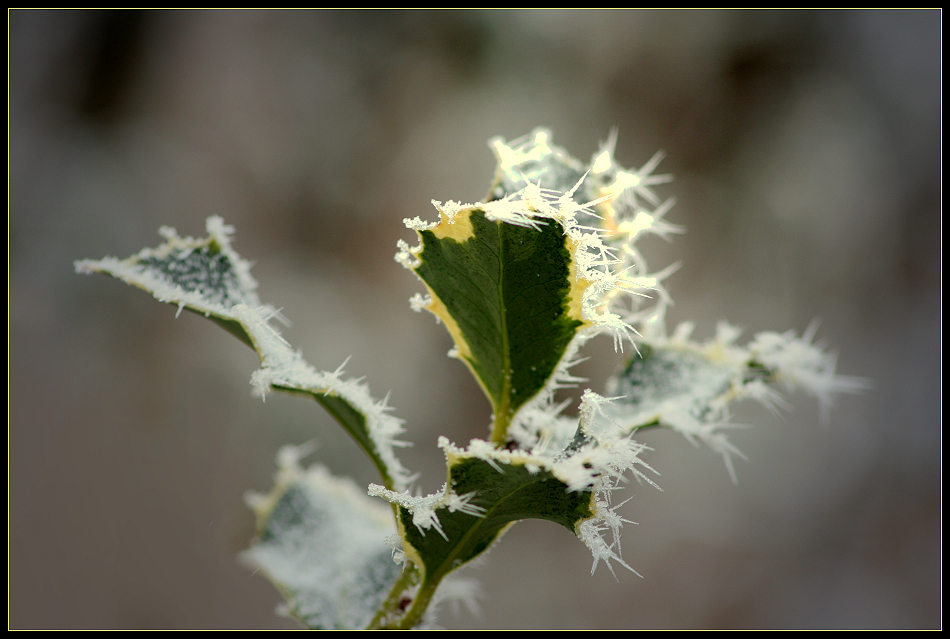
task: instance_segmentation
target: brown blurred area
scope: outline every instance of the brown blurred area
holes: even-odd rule
[[[247,380],[257,364],[255,354],[215,326],[108,278],[76,275],[73,260],[134,253],[158,243],[161,224],[200,237],[206,216],[220,215],[237,227],[234,248],[254,262],[261,295],[294,322],[284,335],[316,366],[366,377],[377,398],[388,393],[414,444],[403,457],[427,493],[442,485],[445,470],[435,439],[443,433],[459,445],[486,435],[490,409],[461,363],[445,357],[450,338],[431,316],[411,313],[407,300],[422,284],[393,261],[397,239],[415,242],[402,218],[434,215],[430,200],[479,200],[493,175],[489,137],[515,138],[542,124],[575,156],[587,160],[616,125],[619,162],[638,167],[662,148],[675,182],[659,191],[678,200],[667,219],[688,228],[670,244],[656,239],[643,247],[652,268],[684,263],[667,284],[675,302],[668,322],[696,320],[698,338],[710,337],[719,318],[744,326],[746,339],[762,329],[803,331],[814,317],[823,320],[818,335],[839,353],[839,372],[873,379],[873,392],[841,400],[824,429],[813,401],[794,396],[795,412],[782,418],[740,405],[734,441],[747,455],[733,487],[721,459],[667,431],[644,434],[662,492],[633,482],[625,490],[623,558],[643,576],[590,569],[590,552],[567,531],[535,520],[514,527],[480,565],[463,571],[482,583],[481,617],[447,607],[439,619],[446,628],[937,628],[941,626],[941,13],[937,11],[312,11],[10,11],[9,27],[9,626],[16,629],[296,628],[275,614],[277,590],[235,560],[254,532],[243,492],[269,490],[278,446],[317,440],[312,458],[364,485],[376,480],[372,466],[319,408],[296,397],[253,398]],[[607,338],[578,370],[598,388],[618,361]]]

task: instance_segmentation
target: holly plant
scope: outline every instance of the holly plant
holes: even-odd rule
[[[280,313],[259,300],[249,264],[230,245],[233,229],[216,216],[207,220],[207,238],[181,237],[167,226],[160,231],[166,243],[125,260],[77,261],[79,273],[103,272],[147,291],[159,300],[207,317],[256,351],[262,364],[250,381],[263,394],[275,390],[312,397],[343,427],[379,470],[379,482],[363,488],[316,465],[304,470],[299,459],[310,451],[306,445],[285,447],[279,452],[276,484],[271,493],[248,498],[258,520],[257,538],[243,557],[268,577],[286,598],[287,611],[307,627],[330,629],[427,627],[439,586],[452,572],[484,553],[519,519],[544,519],[569,529],[591,550],[594,565],[631,569],[619,554],[622,519],[616,492],[626,474],[656,486],[642,457],[648,449],[632,438],[640,428],[669,427],[721,454],[734,479],[732,457],[742,455],[727,438],[730,402],[751,397],[774,410],[787,405],[775,387],[805,389],[827,409],[836,393],[859,390],[862,381],[835,375],[835,357],[812,344],[814,326],[803,334],[763,332],[741,347],[738,330],[722,322],[708,343],[690,341],[690,324],[668,333],[663,318],[670,300],[662,282],[676,267],[650,272],[637,245],[650,234],[666,238],[683,230],[664,219],[674,202],[660,199],[653,188],[671,178],[653,173],[662,157],[659,153],[638,170],[623,169],[614,161],[615,134],[586,165],[551,143],[550,132],[541,129],[513,142],[491,141],[498,169],[483,203],[435,202],[436,216],[405,221],[419,235],[417,247],[400,241],[396,260],[419,277],[426,290],[410,299],[412,309],[432,312],[455,341],[451,354],[468,368],[490,404],[490,424],[481,438],[464,443],[438,439],[446,462],[446,480],[440,491],[422,496],[412,490],[413,476],[397,458],[406,428],[362,381],[346,378],[342,369],[318,372],[282,338],[275,323]],[[584,343],[601,334],[609,335],[626,359],[604,390],[585,389],[574,415],[556,397],[556,390],[585,382],[570,373]]]

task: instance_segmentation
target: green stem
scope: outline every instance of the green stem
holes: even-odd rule
[[[422,618],[430,603],[432,598],[436,591],[439,582],[430,583],[426,582],[420,589],[416,597],[408,611],[399,621],[384,628],[389,629],[400,629],[404,630],[414,628],[421,622]]]
[[[371,630],[382,629],[412,629],[420,623],[442,578],[433,581],[426,580],[411,600],[409,594],[413,587],[417,585],[422,577],[422,572],[416,564],[409,563],[392,588],[386,600],[382,603],[367,629]]]
[[[510,425],[510,417],[506,401],[504,406],[498,408],[495,413],[490,437],[490,441],[500,447],[506,443],[508,426]]]
[[[415,564],[409,562],[391,589],[389,594],[377,611],[367,629],[398,629],[409,614],[402,613],[405,608],[404,599],[413,586],[419,583],[421,572]],[[417,602],[413,601],[413,609]]]

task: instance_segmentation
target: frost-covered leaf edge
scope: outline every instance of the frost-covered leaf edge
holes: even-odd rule
[[[256,292],[258,284],[250,273],[251,264],[239,256],[231,246],[231,236],[234,232],[234,226],[226,225],[220,216],[211,216],[206,221],[207,238],[180,237],[174,228],[166,226],[159,228],[159,234],[167,241],[158,247],[143,249],[138,253],[124,260],[109,256],[99,260],[79,260],[74,263],[77,273],[84,274],[100,273],[109,275],[148,292],[159,301],[177,306],[179,310],[188,310],[213,320],[247,344],[252,345],[249,337],[230,312],[233,305],[226,305],[213,297],[213,293],[255,307],[262,307]],[[233,270],[233,287],[216,290],[189,290],[158,269],[149,267],[147,263],[168,258],[173,255],[186,259],[191,254],[205,249],[212,250],[227,259]],[[267,313],[278,313],[271,307],[264,307]]]
[[[680,324],[671,336],[665,336],[659,323],[640,340],[642,352],[632,356],[607,384],[607,393],[615,396],[603,413],[629,432],[652,425],[670,428],[694,443],[701,441],[714,451],[722,455],[733,483],[738,482],[732,456],[746,457],[729,439],[726,431],[737,426],[730,421],[729,404],[734,401],[755,400],[774,414],[792,407],[774,387],[778,383],[789,392],[801,390],[817,399],[825,423],[836,394],[862,392],[871,386],[867,379],[835,374],[837,355],[826,351],[813,341],[819,323],[813,322],[800,338],[792,331],[783,332],[761,331],[744,347],[735,344],[742,330],[725,322],[718,323],[715,337],[703,344],[689,340],[695,325],[687,322]],[[643,380],[631,378],[638,361],[658,357],[689,358],[681,367],[680,389],[666,389],[667,397],[651,397],[647,409],[635,405],[632,394],[625,394],[625,384],[640,384]],[[697,373],[696,364],[706,367],[702,374]]]
[[[410,445],[395,438],[405,431],[402,420],[392,416],[386,399],[379,401],[373,399],[366,384],[358,379],[343,379],[343,364],[333,372],[318,371],[306,362],[299,351],[294,351],[261,311],[239,304],[233,310],[234,315],[248,333],[261,359],[261,367],[251,375],[251,383],[264,395],[271,389],[308,393],[319,402],[352,436],[373,461],[386,483],[398,489],[406,488],[412,479],[395,454],[395,448]]]

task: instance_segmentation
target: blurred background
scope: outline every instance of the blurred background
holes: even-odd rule
[[[257,365],[255,354],[219,328],[106,277],[75,275],[74,259],[129,255],[160,242],[159,225],[201,237],[206,216],[220,215],[236,226],[235,249],[254,262],[261,295],[294,322],[284,335],[318,368],[334,369],[349,356],[348,374],[366,377],[377,398],[388,393],[414,444],[402,457],[427,493],[445,481],[439,434],[461,445],[487,434],[490,408],[463,365],[445,357],[451,339],[430,315],[412,313],[406,300],[423,285],[392,260],[399,238],[415,243],[402,218],[435,216],[430,200],[480,200],[495,168],[486,140],[517,137],[540,125],[552,128],[555,142],[586,161],[616,125],[618,161],[637,168],[661,148],[676,182],[658,190],[678,203],[666,218],[688,229],[671,244],[655,238],[642,246],[652,269],[683,260],[667,284],[675,302],[668,322],[696,320],[696,338],[709,339],[719,318],[745,327],[744,340],[761,330],[801,330],[820,317],[819,337],[839,353],[839,373],[872,379],[873,392],[842,398],[825,428],[811,399],[794,396],[795,412],[777,419],[755,406],[739,406],[734,441],[747,455],[733,487],[720,457],[669,432],[643,433],[662,492],[633,482],[626,492],[623,556],[643,577],[602,567],[591,577],[591,554],[569,531],[538,520],[515,525],[481,564],[461,573],[482,583],[479,614],[446,606],[439,619],[446,628],[931,628],[941,627],[941,171],[941,12],[363,11],[13,11],[9,11],[9,623],[12,628],[293,628],[297,624],[274,615],[278,592],[235,560],[254,533],[243,492],[270,490],[278,447],[316,439],[320,448],[311,458],[364,485],[377,480],[373,468],[318,406],[295,397],[252,398],[248,378]],[[589,345],[590,360],[578,369],[598,390],[617,364],[609,338]]]

